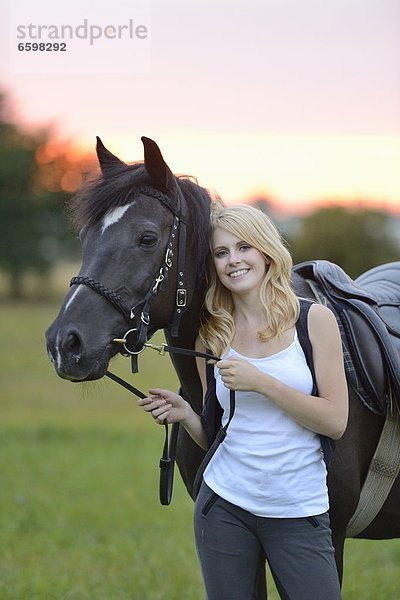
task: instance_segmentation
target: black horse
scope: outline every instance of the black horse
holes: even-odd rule
[[[49,355],[59,376],[72,381],[97,380],[105,375],[110,359],[122,350],[135,358],[136,354],[156,330],[164,329],[167,342],[177,347],[193,349],[199,325],[199,316],[204,297],[209,249],[209,213],[211,198],[207,191],[190,178],[174,176],[166,164],[156,143],[143,137],[145,163],[125,164],[108,151],[98,138],[97,151],[102,174],[76,196],[71,206],[73,219],[79,227],[83,253],[82,267],[78,277],[73,278],[70,289],[58,315],[46,334]],[[348,525],[357,508],[362,488],[385,422],[384,411],[370,410],[360,399],[360,394],[350,387],[350,410],[347,431],[338,442],[328,478],[331,512],[331,522],[338,569],[341,577],[343,572],[343,551]],[[384,539],[400,537],[400,478],[395,476],[395,481],[377,515],[361,532],[351,534],[366,539]],[[203,404],[201,388],[194,358],[176,354],[172,358],[184,395],[199,413]],[[177,462],[186,487],[191,495],[194,476],[204,454],[181,427],[178,439]],[[293,285],[299,296],[314,297],[312,288],[303,275],[293,272]]]

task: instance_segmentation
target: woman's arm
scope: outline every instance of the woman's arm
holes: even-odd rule
[[[163,424],[165,420],[169,423],[180,422],[197,444],[204,449],[207,449],[207,437],[201,423],[200,416],[193,410],[188,402],[183,399],[180,395],[168,390],[157,388],[149,389],[149,397],[139,400],[138,405],[143,407],[145,411],[150,413],[158,424]],[[206,383],[204,359],[196,359],[203,390],[205,390]],[[195,350],[204,352],[199,341],[196,340]]]
[[[318,396],[305,394],[260,371],[249,363],[241,359],[234,358],[217,363],[223,382],[228,388],[245,391],[251,390],[263,394],[303,426],[334,439],[339,439],[343,434],[347,425],[348,411],[348,396],[340,335],[334,314],[324,305],[313,304],[309,311],[308,320],[308,328],[313,351],[313,360],[318,392]]]

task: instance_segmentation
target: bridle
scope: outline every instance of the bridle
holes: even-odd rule
[[[139,185],[134,187],[136,192],[155,198],[173,213],[173,220],[167,243],[163,262],[157,272],[144,298],[129,309],[127,309],[120,294],[88,276],[76,276],[71,279],[70,285],[85,285],[110,302],[123,316],[128,324],[129,328],[122,338],[116,338],[112,341],[123,346],[123,352],[131,356],[132,373],[138,372],[137,357],[145,348],[145,344],[154,332],[150,326],[150,312],[151,304],[158,291],[164,287],[173,264],[174,256],[174,246],[177,246],[177,278],[174,311],[170,331],[172,337],[178,337],[181,319],[188,305],[188,294],[185,279],[185,268],[187,227],[187,214],[186,205],[180,188],[176,184],[176,197],[173,201],[168,195],[157,189],[146,185]]]
[[[174,253],[174,245],[177,244],[177,279],[174,311],[170,331],[172,337],[178,337],[181,319],[190,301],[185,283],[185,270],[187,226],[186,206],[181,190],[176,185],[177,195],[176,207],[170,197],[158,190],[149,186],[136,186],[137,192],[156,198],[173,213],[173,220],[166,248],[163,262],[143,299],[128,310],[124,304],[122,297],[116,292],[87,276],[76,276],[71,279],[70,285],[85,285],[107,300],[123,315],[129,326],[123,337],[112,339],[114,343],[122,345],[126,355],[131,355],[132,373],[138,373],[137,357],[147,347],[152,347],[162,354],[168,352],[215,360],[221,360],[208,352],[203,353],[190,349],[172,347],[166,344],[159,346],[147,343],[153,332],[150,326],[150,311],[151,303],[157,293],[167,282],[169,273],[173,265]],[[164,421],[165,431],[165,440],[160,461],[160,483],[159,494],[161,503],[165,505],[170,504],[172,496],[174,466],[178,437],[179,423],[173,423],[170,441],[167,421]],[[227,425],[220,429],[218,436],[200,466],[194,485],[198,487],[198,481],[216,448],[226,435],[226,430],[233,416],[235,407],[235,393],[230,391],[230,415]],[[146,397],[142,392],[108,370],[105,375],[141,399]]]

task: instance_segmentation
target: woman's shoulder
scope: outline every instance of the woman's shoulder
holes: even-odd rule
[[[313,303],[310,307],[308,317],[308,327],[311,340],[321,336],[330,336],[332,335],[337,336],[339,331],[335,315],[329,307],[323,304]]]
[[[335,320],[335,316],[333,312],[327,305],[319,303],[311,299],[301,297],[297,297],[300,305],[300,314],[299,318],[303,320],[303,323],[305,318],[308,320],[308,326],[311,322],[316,323],[320,321],[331,320]]]
[[[327,305],[315,302],[311,302],[309,311],[310,319],[315,320],[332,320],[336,322],[336,319],[332,309],[327,306]]]

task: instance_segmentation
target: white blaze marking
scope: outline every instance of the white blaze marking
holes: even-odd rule
[[[82,285],[78,285],[77,289],[74,292],[68,301],[66,305],[64,310],[64,314],[65,314],[67,310],[72,303],[75,299],[78,293],[82,287]]]
[[[118,207],[110,211],[104,216],[102,226],[101,233],[103,234],[108,227],[113,224],[119,221],[131,205],[131,203],[124,206]]]
[[[59,349],[59,332],[58,332],[56,340],[56,363],[59,370],[61,366],[61,355]]]

